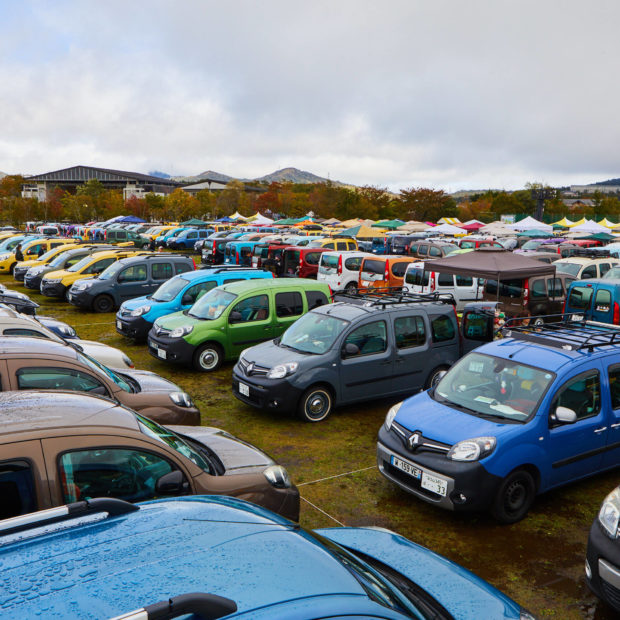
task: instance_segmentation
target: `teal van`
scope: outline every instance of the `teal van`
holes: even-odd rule
[[[235,282],[214,288],[205,294],[188,310],[174,313],[157,319],[148,334],[148,350],[151,355],[161,360],[193,366],[197,371],[206,372],[216,370],[224,360],[235,360],[246,347],[279,337],[299,317],[314,308],[331,302],[331,292],[328,285],[311,279],[290,278],[281,280],[251,280]]]
[[[610,278],[597,278],[585,280],[575,280],[569,287],[564,308],[564,313],[582,313],[585,319],[605,323],[620,325],[620,279]]]

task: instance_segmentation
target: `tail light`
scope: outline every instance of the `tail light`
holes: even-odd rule
[[[217,243],[214,239],[212,249],[212,253],[215,255],[217,248]]]
[[[529,279],[526,279],[524,283],[523,299],[523,303],[526,307],[529,301]],[[498,287],[499,285],[499,280],[498,282]]]
[[[196,263],[194,258],[192,256],[193,269],[196,270],[197,268]]]
[[[619,302],[614,302],[613,320],[613,324],[618,325],[620,325],[620,307],[618,303]]]
[[[342,254],[340,254],[338,259],[337,274],[340,275],[342,274],[343,266],[343,258]]]
[[[385,264],[384,281],[387,283],[389,283],[389,261],[386,261]]]
[[[240,255],[238,251],[237,251],[235,255],[236,259],[235,257],[236,264],[240,264]]]
[[[565,298],[563,305],[562,312],[563,314],[566,313],[567,302],[568,298]]]
[[[107,229],[104,233],[104,239],[107,240]]]
[[[436,289],[436,277],[435,272],[430,272],[429,280],[430,288],[430,292],[434,292]]]

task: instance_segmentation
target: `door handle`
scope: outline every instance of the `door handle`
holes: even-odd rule
[[[399,358],[395,360],[395,363],[404,363],[405,361],[405,359],[401,358]]]
[[[620,423],[615,423],[611,425],[610,428],[614,429],[620,427]]]
[[[594,430],[594,433],[598,434],[599,433],[603,432],[608,429],[607,428],[606,426]]]
[[[388,365],[392,363],[391,360],[387,360],[387,361],[380,362],[380,365]]]

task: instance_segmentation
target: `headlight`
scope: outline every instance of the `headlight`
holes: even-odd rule
[[[183,407],[193,407],[193,402],[191,398],[187,393],[183,392],[173,392],[169,394],[172,401],[177,405]]]
[[[5,253],[0,255],[0,261],[6,260],[13,256],[13,254],[11,253]]]
[[[451,447],[447,455],[449,459],[457,461],[476,461],[486,457],[493,452],[496,445],[496,437],[480,437],[461,441]]]
[[[614,539],[618,538],[619,534],[620,516],[620,486],[610,493],[605,499],[600,509],[598,517],[599,522],[610,537]]]
[[[57,327],[58,331],[66,338],[76,338],[77,335],[75,330],[71,327],[67,325],[62,325]]]
[[[152,306],[148,305],[144,305],[137,308],[130,312],[130,315],[134,317],[138,317],[143,315],[149,312]]]
[[[392,423],[396,415],[404,402],[401,401],[390,408],[386,416],[384,423],[386,430],[390,432]]]
[[[273,465],[264,470],[264,475],[271,485],[277,488],[290,488],[292,485],[289,475],[285,468],[279,465]]]
[[[50,284],[55,284],[61,282],[61,278],[56,278],[50,279],[46,278],[45,280],[44,278],[44,282]]]
[[[134,365],[131,359],[125,354],[123,354],[122,357],[123,362],[125,363],[127,367],[132,368],[134,368]]]
[[[297,370],[298,366],[298,362],[292,362],[278,365],[270,369],[267,373],[266,377],[269,379],[280,379],[292,374]]]
[[[536,617],[526,610],[521,608],[520,613],[520,620],[536,620]]]
[[[174,338],[179,338],[184,336],[190,333],[193,329],[193,325],[188,325],[175,328],[170,332],[169,337]]]

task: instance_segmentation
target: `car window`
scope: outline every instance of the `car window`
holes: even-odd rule
[[[232,309],[229,315],[229,322],[236,323],[241,323],[265,320],[269,319],[269,300],[267,295],[257,295],[245,299],[237,303]]]
[[[432,337],[434,342],[441,342],[454,339],[456,332],[453,320],[449,315],[442,315],[433,318],[431,321]]]
[[[106,268],[113,263],[116,262],[116,258],[111,257],[109,258],[103,259],[96,261],[82,272],[85,274],[94,274],[102,272]]]
[[[321,253],[319,252],[308,252],[305,256],[305,262],[310,265],[318,265],[318,263],[320,259]],[[329,244],[326,246],[324,247],[329,247]],[[333,249],[333,244],[331,244],[331,245]]]
[[[532,298],[543,298],[547,296],[546,288],[546,284],[544,279],[539,279],[531,281],[531,292]]]
[[[178,274],[188,272],[193,270],[191,265],[187,263],[183,262],[184,263],[175,263],[175,274]]]
[[[8,336],[21,336],[30,337],[47,338],[46,335],[31,329],[23,328],[8,328],[3,330],[3,335]]]
[[[423,256],[427,256],[429,251],[429,246],[427,245],[420,245],[418,248],[418,255]]]
[[[410,253],[412,254],[416,254],[418,251],[418,244],[411,244],[410,247]]]
[[[295,291],[291,292],[286,292],[276,293],[275,297],[276,313],[277,317],[287,317],[301,315],[303,312],[303,302],[301,294],[298,292]]]
[[[357,353],[350,356],[360,356],[379,353],[385,351],[387,347],[387,334],[385,321],[377,321],[363,325],[353,330],[346,338],[343,345],[351,344],[357,347]]]
[[[152,276],[154,280],[160,280],[169,279],[173,274],[172,265],[169,263],[153,263],[152,266]]]
[[[406,317],[399,317],[394,320],[394,324],[395,340],[397,348],[401,349],[420,346],[426,343],[426,335],[424,322],[422,316],[410,316]]]
[[[611,265],[607,263],[600,263],[599,266],[600,275],[601,277],[607,273],[610,269]]]
[[[129,267],[123,270],[118,276],[117,280],[119,283],[128,282],[135,282],[146,281],[147,277],[147,268],[145,264],[138,264]]]
[[[462,321],[463,333],[466,338],[477,341],[487,342],[493,340],[493,319],[488,313],[482,312],[471,311],[464,313]]]
[[[603,289],[599,289],[596,293],[595,297],[594,306],[594,310],[597,312],[606,313],[611,310],[611,294],[609,290]]]
[[[347,242],[337,242],[336,245],[336,249],[339,250],[346,251],[347,249]]]
[[[0,519],[5,519],[33,512],[37,510],[36,496],[33,475],[31,466],[25,459],[0,462],[0,496],[2,500],[0,504]]]
[[[608,371],[609,379],[611,402],[612,410],[620,409],[620,364],[615,364],[617,365],[610,366]]]
[[[187,235],[187,239],[194,239],[198,237],[197,231],[190,231]]]
[[[453,277],[451,274],[439,273],[438,276],[438,281],[437,281],[439,286],[445,286],[449,287],[453,286]]]
[[[89,374],[71,368],[53,367],[29,367],[20,369],[16,372],[18,387],[19,390],[28,389],[57,389],[88,392],[108,396],[108,391],[104,384],[96,378]]]
[[[329,303],[326,295],[321,291],[313,291],[309,290],[305,291],[306,299],[307,303],[308,311],[312,309]]]
[[[597,277],[596,266],[597,265],[590,265],[586,267],[582,271],[581,275],[581,279],[586,279],[595,278]]]
[[[458,275],[455,277],[456,281],[456,286],[459,287],[469,287],[473,286],[473,277],[463,276]]]
[[[442,256],[441,250],[437,247],[433,246],[430,246],[429,251],[428,253],[430,257],[438,257]]]
[[[352,271],[359,271],[363,257],[353,257],[345,259],[345,269]]]
[[[392,265],[391,269],[392,273],[395,277],[402,278],[404,277],[406,269],[410,263],[408,262],[397,262]]]
[[[347,249],[350,250],[356,250],[357,248],[357,244],[353,241],[347,241]]]
[[[592,370],[581,374],[569,380],[559,389],[554,398],[550,410],[550,415],[553,415],[557,407],[561,406],[573,410],[577,415],[578,420],[594,416],[599,413],[601,400],[600,393],[600,383],[598,371]]]
[[[193,304],[199,297],[217,286],[217,281],[207,281],[192,286],[184,293],[183,297],[187,296],[191,297],[191,302],[188,302]]]
[[[581,286],[575,286],[570,291],[567,307],[571,309],[582,310],[586,310],[589,306],[590,300],[592,296],[593,289],[591,287]]]
[[[547,284],[547,292],[549,297],[561,297],[564,295],[564,291],[561,279],[557,278],[550,278],[546,280]]]
[[[67,452],[61,456],[58,462],[59,478],[61,482],[64,502],[69,503],[99,497],[112,497],[132,502],[148,500],[156,497],[156,483],[160,477],[173,471],[173,467],[168,460],[150,452],[133,449],[109,448],[96,448]]]

